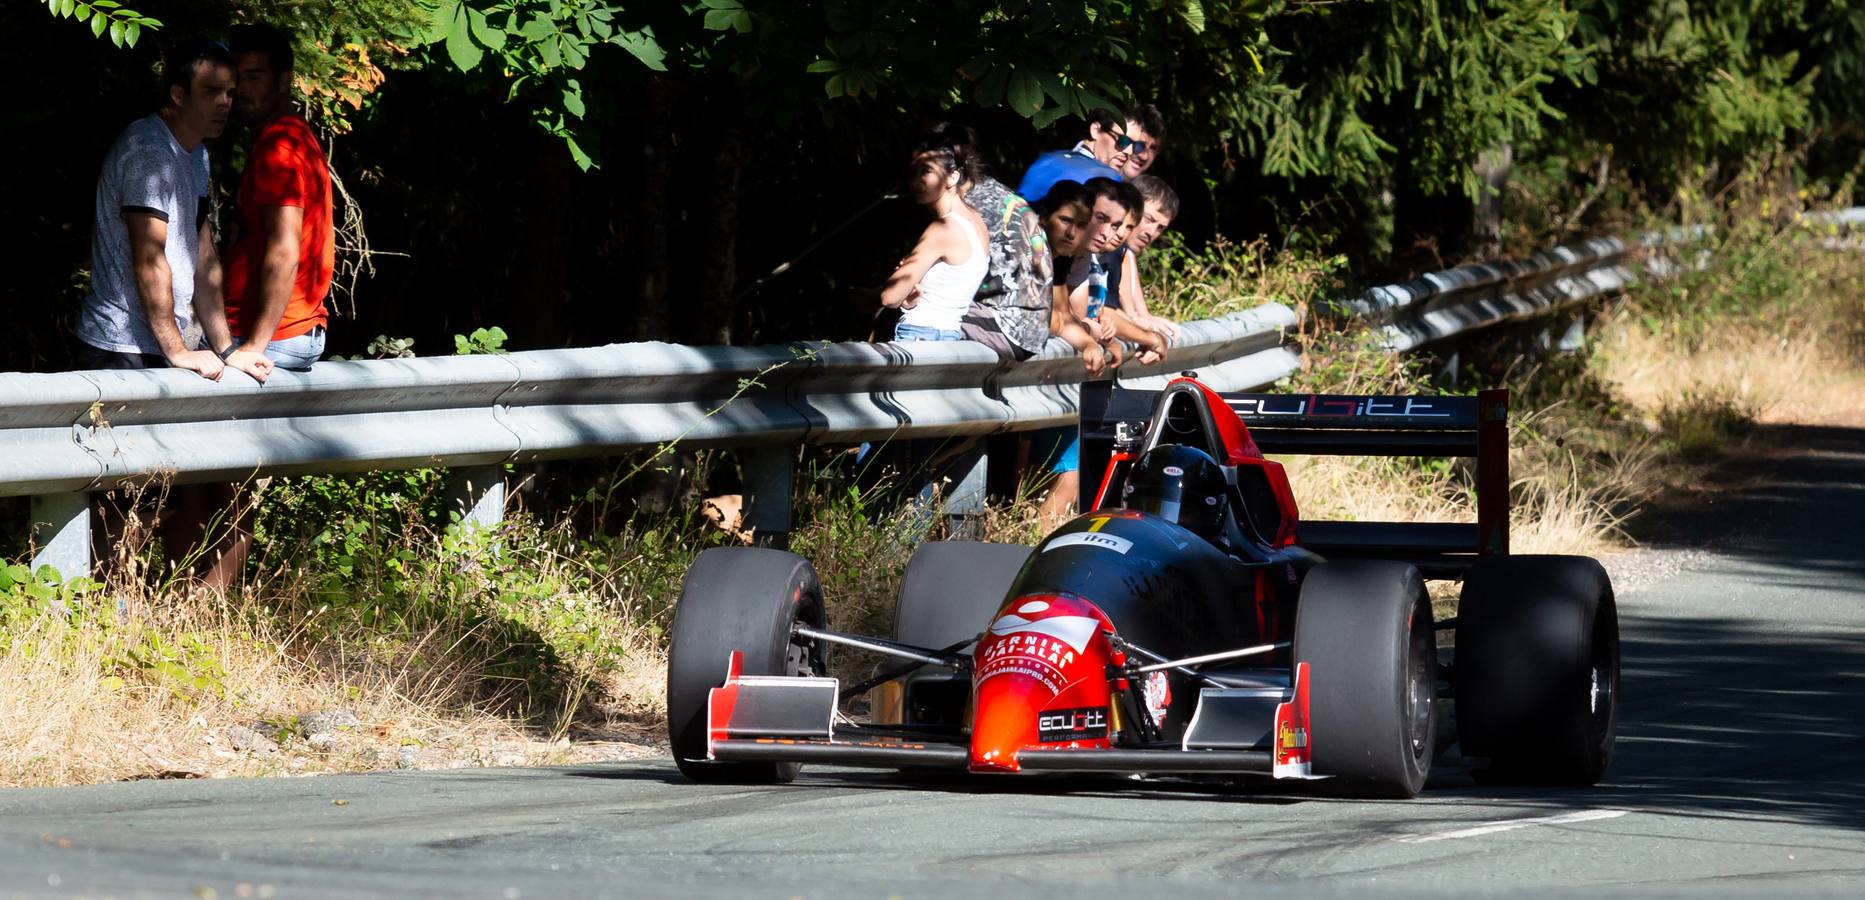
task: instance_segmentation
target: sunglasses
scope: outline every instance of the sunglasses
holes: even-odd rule
[[[1130,147],[1133,154],[1144,154],[1149,146],[1147,141],[1140,141],[1132,139],[1122,132],[1114,132],[1116,151],[1129,151]]]

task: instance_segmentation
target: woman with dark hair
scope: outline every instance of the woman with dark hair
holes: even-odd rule
[[[989,233],[981,216],[963,201],[962,186],[978,179],[980,167],[970,129],[962,126],[945,124],[934,127],[915,147],[911,160],[910,196],[937,216],[880,291],[883,305],[904,310],[895,332],[897,341],[933,341],[962,340],[961,323],[987,273]]]

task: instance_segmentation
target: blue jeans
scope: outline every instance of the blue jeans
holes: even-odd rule
[[[955,341],[964,340],[963,334],[957,329],[939,329],[928,326],[901,323],[895,326],[895,342]]]
[[[309,371],[325,352],[326,334],[323,326],[316,326],[310,331],[288,339],[270,341],[264,354],[274,363],[274,367],[296,371]],[[236,343],[245,339],[235,334],[234,339]]]

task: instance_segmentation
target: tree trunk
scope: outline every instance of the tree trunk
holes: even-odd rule
[[[695,337],[702,343],[731,344],[736,316],[734,297],[736,286],[736,242],[739,220],[739,189],[745,162],[742,108],[736,87],[728,86],[707,98],[714,147],[709,184],[709,213],[704,236],[697,249],[703,256],[703,264],[696,269],[699,275],[695,301],[699,314],[700,333]]]
[[[640,250],[641,279],[634,337],[638,340],[669,340],[673,338],[671,324],[672,266],[670,233],[674,225],[669,207],[674,159],[672,101],[669,86],[662,78],[649,80],[644,118],[640,186],[642,192],[634,234]]]
[[[1477,260],[1492,260],[1500,257],[1502,249],[1502,193],[1506,186],[1512,166],[1512,145],[1502,144],[1479,155],[1475,168],[1476,174],[1483,184],[1484,194],[1476,201],[1468,256]]]

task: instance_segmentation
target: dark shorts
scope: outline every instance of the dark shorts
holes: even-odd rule
[[[1006,359],[1020,361],[1030,358],[1032,353],[1014,345],[1003,332],[988,308],[974,302],[961,321],[961,332],[964,338],[987,346]]]
[[[166,368],[168,364],[164,356],[156,354],[130,353],[111,351],[100,349],[80,341],[78,350],[75,356],[76,368],[80,370],[128,370]]]

